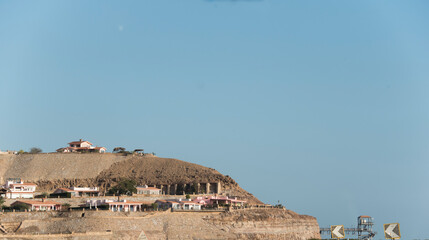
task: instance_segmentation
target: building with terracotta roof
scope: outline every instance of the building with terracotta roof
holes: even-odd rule
[[[1,186],[2,191],[0,191],[2,197],[7,198],[13,199],[18,198],[33,198],[37,185],[33,183],[24,182],[21,178],[8,178],[3,186]]]
[[[106,148],[104,147],[97,147],[99,146],[94,147],[93,144],[88,141],[85,141],[81,139],[79,141],[75,141],[68,143],[70,147],[60,148],[55,151],[60,152],[66,153],[73,152],[95,152],[102,153],[106,152]]]
[[[144,194],[153,195],[157,195],[161,194],[161,189],[159,189],[155,187],[150,187],[147,185],[143,185],[145,186],[138,186],[136,187],[137,191],[137,194]]]
[[[30,211],[50,211],[61,210],[61,203],[56,202],[52,201],[47,201],[44,199],[41,200],[43,201],[31,200],[18,200],[11,204],[12,207],[18,204],[23,204],[27,206],[28,206]]]

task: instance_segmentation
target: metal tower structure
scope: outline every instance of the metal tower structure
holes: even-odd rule
[[[375,235],[376,234],[372,229],[374,224],[373,219],[372,217],[363,215],[357,218],[358,224],[358,239],[372,239]],[[362,235],[365,234],[367,235]]]
[[[363,240],[372,240],[373,238],[376,234],[377,233],[373,231],[373,227],[374,223],[373,218],[369,216],[362,215],[357,218],[357,227],[355,228],[346,228],[344,229],[346,234],[356,235],[357,234],[358,235],[358,239]],[[329,228],[320,228],[320,234],[331,234],[331,229]]]

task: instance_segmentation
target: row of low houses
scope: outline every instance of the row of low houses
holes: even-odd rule
[[[83,204],[81,204],[79,208],[108,210],[115,212],[134,212],[141,211],[145,208],[152,208],[180,210],[191,211],[199,211],[204,209],[202,208],[212,208],[215,206],[219,206],[226,205],[238,207],[244,207],[246,201],[235,198],[231,198],[226,196],[207,196],[203,197],[199,197],[192,199],[159,199],[154,202],[152,202],[121,200],[102,199],[94,200],[88,200]],[[28,211],[57,211],[62,210],[64,204],[44,199],[40,200],[25,200],[18,200],[11,204],[11,208],[18,205],[25,205]]]
[[[231,206],[242,207],[247,201],[237,199],[236,197],[232,198],[225,196],[206,196],[204,197],[197,197],[193,199],[176,199],[166,200],[162,199],[155,202],[159,207],[164,209],[169,208],[176,210],[200,210],[204,207],[223,206]]]
[[[220,206],[225,205],[241,207],[247,202],[236,198],[232,198],[225,196],[206,196],[204,197],[199,197],[192,199],[159,199],[154,202],[128,201],[130,200],[109,200],[105,199],[101,200],[87,200],[85,204],[80,206],[92,209],[93,208],[98,208],[107,209],[111,211],[121,211],[130,212],[141,211],[143,206],[153,206],[154,203],[156,207],[162,209],[185,210],[194,210],[196,211],[215,206]]]
[[[83,208],[96,209],[104,209],[116,212],[116,211],[127,212],[132,212],[141,211],[143,205],[151,204],[153,203],[140,202],[136,202],[124,200],[116,201],[112,200],[108,200],[89,200],[84,204],[79,207]],[[14,207],[18,205],[24,205],[30,211],[59,211],[63,209],[64,204],[55,201],[51,201],[44,199],[40,200],[19,200],[12,203],[10,207]]]
[[[12,199],[22,198],[25,199],[29,199],[34,198],[35,190],[36,192],[37,185],[33,183],[24,182],[22,178],[8,178],[5,184],[0,187],[0,197]],[[59,188],[54,191],[51,195],[53,197],[59,197],[63,196],[70,197],[83,197],[100,196],[100,191],[98,187],[71,187],[67,188]],[[147,184],[142,186],[136,186],[138,196],[139,195],[160,195],[162,190],[154,187],[149,187]]]
[[[100,192],[98,187],[71,187],[69,188],[59,188],[54,191],[52,195],[58,195],[70,193],[71,197],[85,197],[96,196],[100,196]],[[144,185],[142,186],[137,186],[136,189],[137,190],[136,194],[139,195],[160,195],[162,190],[154,187],[149,187],[148,185]]]
[[[25,199],[29,199],[34,198],[35,190],[36,192],[37,185],[33,183],[24,182],[22,178],[8,178],[3,186],[0,186],[0,197],[12,199],[16,199],[20,198]],[[72,197],[95,196],[99,196],[99,191],[98,187],[72,187],[70,188],[60,188],[55,190],[53,194],[67,193],[70,192]]]
[[[118,211],[123,212],[132,212],[141,211],[144,205],[147,206],[151,205],[153,202],[132,201],[126,200],[117,200],[103,199],[101,200],[87,200],[85,204],[81,205],[81,207],[84,207],[92,209],[93,208],[98,209],[96,208],[107,209],[116,212]]]
[[[224,205],[237,206],[243,206],[246,201],[235,198],[231,198],[227,196],[216,196],[197,197],[192,200],[188,199],[180,199],[158,200],[155,203],[161,208],[167,208],[187,210],[201,210],[201,206],[220,206]],[[0,189],[0,196],[4,198],[17,199],[29,199],[34,198],[34,195],[37,185],[33,183],[28,183],[19,178],[9,178],[6,182]],[[133,202],[105,200],[87,201],[87,207],[96,207],[103,206],[114,211],[121,211],[124,209],[130,209],[126,211],[133,211],[134,209],[138,209],[137,205],[143,205],[148,203],[142,202]],[[98,187],[72,187],[68,188],[57,188],[51,195],[51,197],[61,196],[68,193],[68,197],[89,197],[100,196],[100,192]],[[161,195],[161,189],[145,185],[136,187],[138,195]],[[47,204],[51,204],[50,210],[57,210],[58,207],[53,207],[54,202],[51,201],[40,203],[40,201],[19,201],[22,203],[29,203],[40,204],[44,206]],[[43,209],[41,206],[28,206],[32,209]]]

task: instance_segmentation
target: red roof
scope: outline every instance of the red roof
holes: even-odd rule
[[[80,149],[78,150],[83,149],[91,149],[91,147],[66,147],[69,149]]]
[[[86,142],[91,145],[94,145],[88,141],[78,140],[80,141],[74,141],[67,144],[80,144],[84,142]]]
[[[94,150],[104,149],[102,148],[107,149],[104,147],[64,147],[66,148],[61,148],[56,151],[65,149],[76,150],[87,150],[96,149]]]

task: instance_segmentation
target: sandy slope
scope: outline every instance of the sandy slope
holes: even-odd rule
[[[27,181],[37,182],[40,190],[52,190],[59,187],[80,186],[98,186],[104,189],[116,184],[122,178],[131,178],[136,180],[138,184],[169,184],[214,183],[221,182],[223,190],[233,195],[240,196],[256,203],[260,201],[244,190],[231,178],[223,175],[216,170],[199,165],[175,159],[163,158],[151,156],[125,155],[108,153],[103,154],[55,153],[48,154],[29,154],[0,156],[0,163],[3,163],[0,172],[0,177],[6,178],[13,177],[18,177],[23,178]]]

